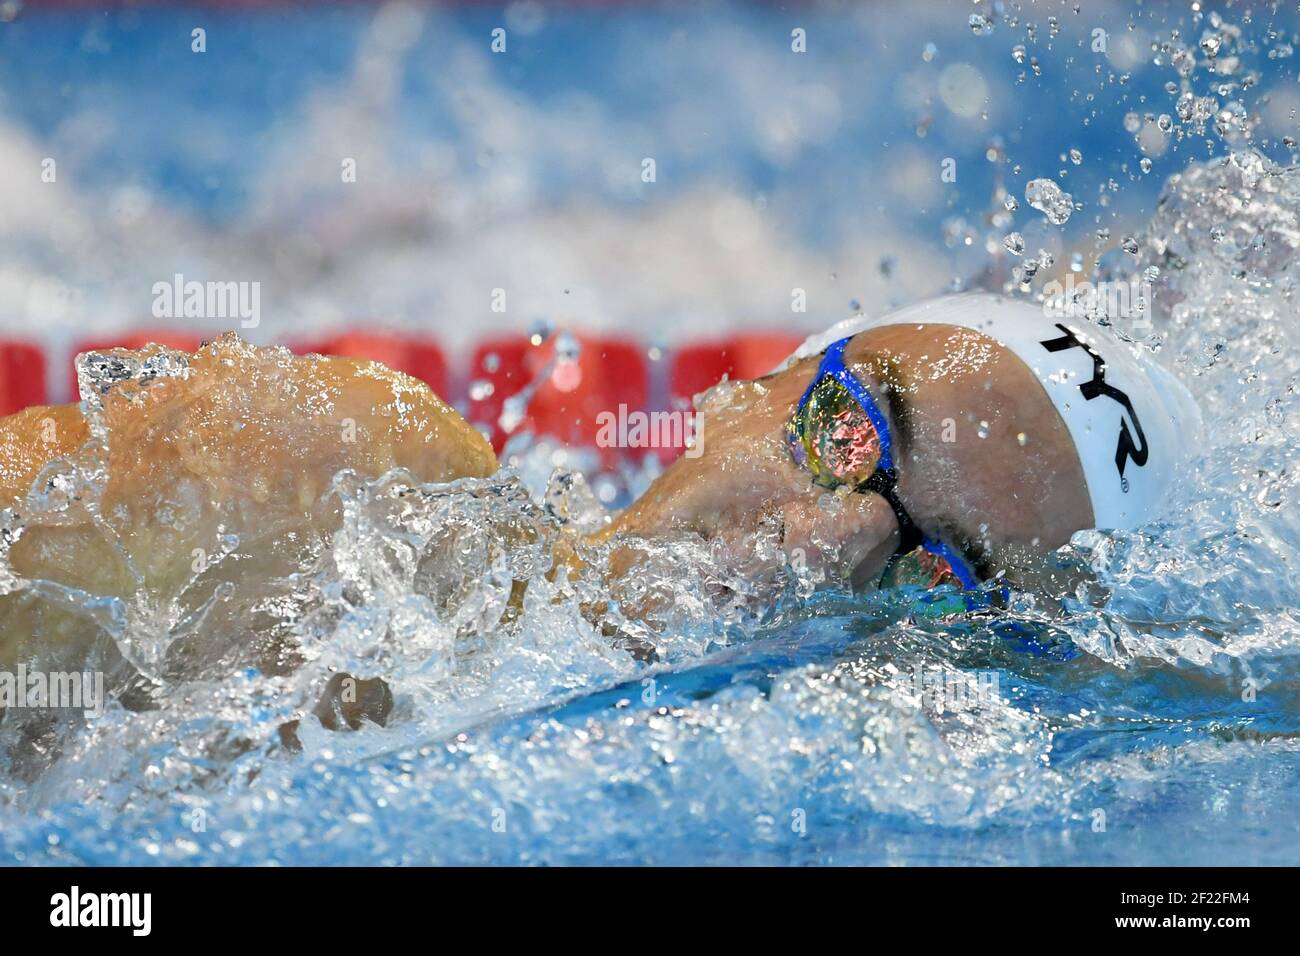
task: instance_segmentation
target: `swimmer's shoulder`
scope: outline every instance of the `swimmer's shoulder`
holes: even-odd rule
[[[157,379],[129,396],[106,392],[103,409],[111,443],[123,447],[115,466],[147,477],[155,472],[137,465],[166,462],[179,455],[189,470],[209,475],[216,467],[209,457],[241,474],[261,465],[281,475],[304,469],[309,461],[330,471],[349,466],[374,475],[397,465],[425,481],[446,481],[468,476],[487,477],[499,468],[489,441],[419,380],[365,359],[294,355],[285,349],[255,347],[230,334],[208,343],[188,357],[186,375]],[[72,455],[86,444],[90,430],[78,404],[32,407],[0,419],[0,507],[7,507],[26,495],[42,468],[50,461]]]
[[[369,430],[391,453],[393,462],[427,480],[451,480],[462,477],[486,477],[496,472],[499,466],[491,443],[423,381],[374,361],[354,358],[307,356],[296,359],[305,364],[304,374],[315,380],[323,390],[334,396],[339,406],[339,414],[369,423]]]

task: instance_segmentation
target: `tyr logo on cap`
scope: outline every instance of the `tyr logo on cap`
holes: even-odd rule
[[[1081,349],[1093,360],[1092,379],[1079,385],[1079,389],[1085,400],[1090,401],[1100,396],[1108,397],[1120,405],[1132,421],[1138,439],[1135,443],[1127,421],[1121,418],[1120,429],[1116,448],[1115,461],[1124,492],[1128,492],[1128,482],[1124,475],[1127,461],[1131,458],[1138,467],[1144,466],[1148,459],[1149,450],[1142,427],[1127,393],[1105,382],[1106,361],[1092,348],[1078,339],[1070,329],[1059,323],[1054,324],[1063,333],[1062,337],[1042,341],[1043,348],[1052,353],[1077,347]]]

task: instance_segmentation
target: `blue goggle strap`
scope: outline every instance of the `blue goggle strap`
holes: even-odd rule
[[[828,347],[822,359],[817,373],[803,395],[797,408],[797,414],[801,417],[813,391],[823,378],[829,375],[847,390],[867,415],[878,435],[881,451],[879,468],[892,472],[894,467],[892,459],[892,438],[886,418],[870,393],[845,365],[843,355],[850,338],[845,338],[837,341]]]

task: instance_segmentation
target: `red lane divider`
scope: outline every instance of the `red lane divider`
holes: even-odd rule
[[[487,339],[476,347],[472,360],[468,390],[468,420],[473,424],[487,429],[494,448],[499,453],[508,435],[507,430],[501,427],[499,421],[506,399],[528,386],[536,373],[530,371],[528,358],[530,350],[536,348],[525,338],[502,338]]]
[[[786,333],[747,333],[726,339],[684,347],[676,351],[671,362],[669,392],[671,401],[683,400],[689,403],[694,395],[711,387],[726,375],[733,379],[753,379],[767,374],[799,347],[805,337]]]
[[[648,397],[648,372],[646,356],[640,346],[627,340],[560,333],[538,346],[524,338],[493,338],[480,344],[474,354],[470,375],[468,417],[472,423],[488,427],[494,447],[499,451],[510,435],[520,430],[553,437],[567,444],[596,447],[604,412],[617,417],[621,404],[629,411],[644,410]],[[501,422],[507,399],[526,389],[543,374],[520,420]],[[618,456],[616,447],[601,449],[607,460]]]
[[[194,352],[202,342],[202,336],[170,330],[148,330],[126,334],[114,339],[101,339],[82,341],[74,346],[69,378],[70,385],[69,396],[71,401],[79,400],[79,393],[76,376],[75,357],[79,353],[119,348],[137,350],[154,343],[186,352]]]
[[[525,430],[575,446],[602,447],[602,459],[607,465],[626,452],[634,455],[656,448],[666,462],[681,452],[681,447],[621,448],[636,442],[624,416],[647,411],[650,389],[650,366],[642,345],[629,339],[561,333],[536,346],[525,336],[493,337],[477,345],[469,371],[468,419],[487,429],[498,452],[512,433]],[[725,375],[738,380],[766,375],[799,345],[802,336],[779,332],[745,334],[681,347],[672,354],[667,370],[670,411],[683,413],[692,396],[714,385]],[[304,344],[299,350],[374,360],[423,380],[440,395],[451,401],[449,367],[444,353],[434,341],[386,333],[352,332]],[[45,356],[37,345],[0,339],[0,415],[47,401]],[[146,330],[108,339],[79,342],[77,353],[120,347],[137,349],[154,342],[191,352],[201,344],[200,335],[162,330]],[[535,385],[535,391],[511,419],[501,421],[507,399]],[[72,398],[76,396],[75,368],[70,375]],[[615,440],[611,445],[608,423],[615,420]]]
[[[431,341],[383,333],[346,333],[330,339],[311,343],[294,350],[301,352],[315,352],[326,355],[373,360],[424,381],[441,398],[449,402],[447,361],[441,349]]]
[[[0,416],[14,413],[30,405],[44,404],[47,400],[46,383],[46,364],[44,355],[39,347],[25,343],[0,339]]]

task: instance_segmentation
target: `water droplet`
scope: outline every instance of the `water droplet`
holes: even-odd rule
[[[529,334],[530,342],[535,346],[539,345],[546,341],[554,331],[554,324],[548,319],[538,319],[531,323],[529,329]]]
[[[1009,253],[1016,256],[1021,256],[1025,248],[1025,243],[1023,235],[1018,232],[1013,232],[1004,237],[1003,244]]]
[[[977,430],[977,436],[981,439],[988,438],[990,426],[988,422],[984,420],[981,420],[978,425]]]
[[[1020,447],[1025,447],[1027,443],[1027,435],[1023,432],[1019,432],[1016,437],[1017,438],[1017,442]]]
[[[564,331],[557,337],[555,351],[557,359],[562,362],[571,362],[576,361],[581,351],[581,346],[577,338],[571,332]]]
[[[1025,189],[1025,198],[1031,207],[1043,213],[1050,223],[1058,225],[1065,223],[1070,217],[1073,211],[1073,203],[1071,195],[1065,192],[1051,179],[1040,178],[1029,181]]]
[[[514,431],[522,422],[526,416],[528,397],[522,394],[516,394],[507,398],[503,404],[501,413],[498,419],[498,425],[503,431],[508,433]]]

